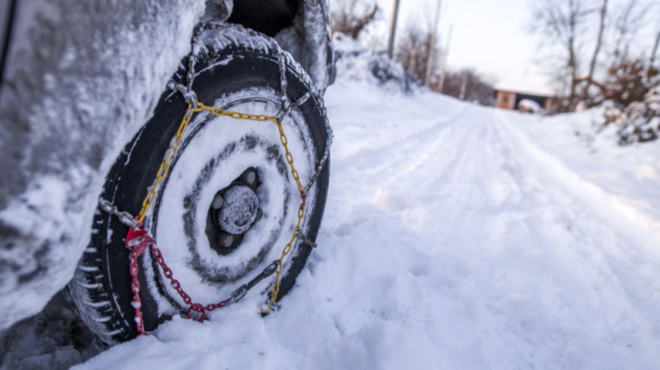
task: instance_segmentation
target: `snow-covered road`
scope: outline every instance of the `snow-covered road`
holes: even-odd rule
[[[333,173],[335,185],[329,229],[343,240],[332,242],[367,250],[350,252],[345,258],[359,265],[380,267],[345,281],[364,281],[363,291],[380,289],[360,312],[375,310],[370,320],[382,330],[369,353],[381,350],[401,362],[420,361],[420,367],[459,368],[651,368],[660,358],[660,325],[657,310],[660,297],[657,229],[631,232],[632,225],[605,204],[597,204],[586,180],[572,178],[574,173],[529,141],[516,125],[531,124],[532,119],[515,115],[508,117],[495,110],[453,103],[432,95],[408,99],[379,97],[358,116],[346,111],[349,98],[342,94],[333,118],[338,131]],[[397,367],[389,358],[375,360],[374,367]],[[383,329],[393,325],[403,332]]]
[[[283,309],[263,319],[255,314],[256,302],[248,299],[217,314],[207,323],[178,320],[163,325],[155,334],[113,347],[79,367],[85,369],[105,368],[324,369],[652,369],[660,362],[660,220],[647,209],[657,209],[657,187],[660,183],[658,150],[640,179],[621,179],[629,185],[626,194],[615,194],[588,174],[597,173],[603,178],[622,177],[622,172],[608,162],[594,164],[598,171],[581,170],[563,154],[548,151],[555,138],[532,131],[539,119],[465,104],[434,94],[419,92],[411,97],[381,90],[370,85],[342,80],[328,90],[326,101],[335,132],[330,193],[318,246],[298,280],[296,288],[282,301]],[[590,156],[586,148],[576,161],[583,164]],[[578,141],[566,146],[578,148]]]

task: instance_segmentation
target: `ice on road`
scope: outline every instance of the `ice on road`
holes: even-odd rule
[[[552,136],[551,122],[465,103],[425,91],[409,96],[385,91],[367,84],[342,80],[327,91],[326,106],[335,131],[329,196],[318,245],[292,293],[281,301],[283,309],[263,319],[256,314],[256,301],[247,300],[216,313],[208,323],[174,320],[150,335],[112,348],[81,365],[80,369],[112,368],[305,369],[644,369],[656,368],[660,362],[660,217],[648,210],[658,210],[660,179],[657,149],[651,149],[644,177],[623,179],[623,164],[617,167],[575,142],[556,147],[555,140],[570,140],[571,136]],[[607,178],[626,188],[615,194]],[[636,165],[629,156],[619,160]]]

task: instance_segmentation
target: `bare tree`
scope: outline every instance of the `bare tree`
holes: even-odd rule
[[[634,102],[642,101],[646,95],[653,87],[657,86],[660,82],[657,78],[660,72],[657,68],[652,67],[648,68],[645,64],[645,62],[642,58],[632,59],[625,58],[615,62],[608,68],[605,82],[592,81],[593,85],[600,89],[603,100],[610,100],[620,107],[624,107],[629,105]]]
[[[587,78],[587,82],[584,88],[582,98],[585,102],[588,98],[589,90],[592,84],[593,77],[598,57],[602,44],[605,27],[605,23],[607,11],[608,0],[603,0],[602,6],[600,10],[599,27],[598,35],[594,52],[593,52],[589,67]]]
[[[374,21],[379,10],[378,5],[374,2],[367,3],[361,0],[338,0],[334,5],[334,9],[331,14],[331,25],[332,33],[339,32],[343,33],[352,38],[357,39],[360,33],[370,24]]]
[[[431,25],[418,22],[409,22],[407,26],[400,32],[399,40],[397,42],[399,46],[396,53],[396,59],[402,63],[407,71],[418,79],[423,84],[425,84],[427,76],[431,76],[439,65],[441,53],[432,33],[432,29]],[[427,73],[427,68],[431,68],[431,73]],[[430,54],[433,54],[431,59],[429,63]],[[431,53],[431,48],[436,49]]]
[[[563,75],[568,76],[568,83],[567,110],[573,110],[577,102],[576,98],[578,69],[581,60],[578,50],[581,35],[583,35],[586,28],[586,16],[592,11],[584,7],[583,0],[538,0],[533,2],[532,9],[535,24],[531,28],[564,51],[564,70]]]
[[[653,8],[652,3],[645,3],[638,0],[629,0],[624,3],[619,3],[612,13],[613,20],[611,30],[614,41],[612,46],[611,55],[614,59],[611,63],[619,63],[626,59],[630,58],[629,54],[631,45],[636,38],[638,31],[646,25],[647,20],[646,16]]]
[[[482,105],[492,106],[495,101],[495,93],[492,87],[482,79],[482,77],[473,69],[468,68],[457,71],[451,71],[446,73],[444,84],[443,93],[450,96],[469,101],[475,101]],[[439,86],[433,86],[436,91]]]

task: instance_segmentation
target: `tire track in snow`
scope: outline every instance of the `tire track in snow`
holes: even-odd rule
[[[388,134],[396,140],[389,140],[383,143],[364,136],[364,132],[355,132],[347,139],[351,141],[351,147],[356,147],[348,153],[333,152],[332,167],[339,179],[336,183],[331,180],[330,193],[337,192],[342,194],[338,202],[329,204],[330,207],[336,207],[335,212],[329,212],[341,218],[346,218],[346,210],[351,208],[353,203],[371,203],[373,198],[378,196],[381,185],[394,181],[399,176],[410,172],[416,165],[415,159],[422,161],[429,156],[429,152],[438,147],[438,138],[449,134],[452,129],[454,118],[460,115],[467,108],[461,108],[456,111],[451,112],[448,118],[438,114],[438,118],[431,119],[424,117],[418,121],[410,120],[396,120],[397,116],[393,111],[383,110],[375,112],[373,119],[356,121],[354,117],[350,116],[343,120],[333,119],[339,126],[346,127],[346,131],[352,131],[354,125],[364,126],[366,132],[373,130],[379,131],[396,132],[396,135]],[[381,125],[382,117],[393,117],[396,124],[385,127]],[[416,130],[411,133],[410,127],[424,127],[420,130]],[[350,204],[343,204],[342,200],[350,200]],[[406,202],[406,199],[400,198],[399,202]],[[340,182],[341,188],[334,186]],[[343,135],[339,131],[338,136]]]
[[[541,252],[558,263],[577,271],[570,271],[575,280],[572,284],[555,276],[554,286],[563,290],[576,285],[585,291],[576,294],[586,298],[577,304],[580,310],[575,309],[576,302],[557,301],[563,306],[579,313],[589,313],[583,317],[600,317],[597,325],[591,325],[592,329],[604,331],[616,348],[625,350],[632,346],[644,347],[660,339],[658,321],[657,307],[660,302],[660,286],[656,277],[660,267],[657,253],[650,254],[645,244],[654,237],[631,237],[629,232],[622,232],[619,225],[611,224],[612,209],[607,210],[593,201],[590,187],[577,174],[573,174],[546,153],[534,146],[509,122],[502,115],[498,114],[499,127],[516,149],[519,158],[529,158],[525,168],[536,183],[536,194],[530,193],[531,197],[539,201],[542,210],[539,214],[543,227],[534,234],[548,239],[546,245],[557,250],[551,254],[545,251]],[[651,347],[649,353],[659,353]],[[577,329],[581,325],[574,323]]]
[[[401,284],[423,290],[425,299],[435,310],[417,309],[415,316],[423,318],[428,340],[438,346],[474,345],[479,337],[491,338],[475,351],[495,363],[516,363],[531,366],[540,362],[573,368],[583,360],[580,352],[609,350],[613,346],[618,353],[616,358],[651,363],[653,358],[634,360],[636,352],[625,349],[653,333],[636,334],[645,325],[653,329],[652,316],[635,314],[636,308],[618,300],[630,298],[616,283],[617,275],[600,249],[607,238],[615,238],[608,244],[616,246],[626,241],[611,233],[602,239],[595,235],[608,233],[576,196],[563,190],[550,171],[537,163],[495,111],[472,107],[459,114],[449,125],[439,125],[399,146],[378,147],[371,152],[385,152],[396,149],[379,168],[377,176],[359,183],[364,188],[379,187],[372,204],[400,218],[404,224],[412,230],[433,231],[433,242],[420,235],[410,237],[408,249],[419,250],[420,260],[412,262],[398,256],[391,275],[401,277],[399,270],[409,270],[414,277]],[[376,160],[376,156],[369,158],[358,158],[353,162],[355,174],[359,174]],[[587,360],[587,365],[608,368],[607,361]],[[606,333],[602,341],[590,331]],[[383,240],[385,247],[391,254],[393,245]],[[356,236],[352,229],[343,234],[348,238]],[[592,324],[583,324],[593,317],[600,317]],[[391,171],[381,172],[381,166],[389,166]],[[357,222],[364,215],[354,215]],[[410,230],[397,230],[403,235]],[[627,362],[612,362],[621,365]]]

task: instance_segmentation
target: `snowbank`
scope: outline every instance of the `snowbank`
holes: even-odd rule
[[[341,33],[337,33],[334,37],[335,53],[336,58],[337,76],[337,81],[363,81],[373,85],[377,85],[384,89],[398,92],[411,93],[414,87],[418,86],[416,79],[406,72],[402,64],[395,62],[388,58],[386,54],[382,53],[372,53],[367,51],[359,42]]]

